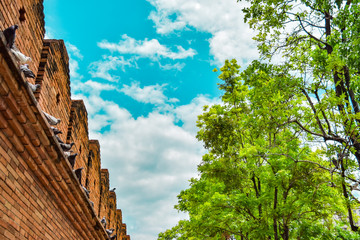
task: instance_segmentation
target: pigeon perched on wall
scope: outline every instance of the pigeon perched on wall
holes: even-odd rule
[[[76,153],[68,156],[68,160],[72,167],[73,168],[75,164],[76,156],[79,154]]]
[[[27,85],[29,86],[32,91],[33,92],[37,91],[38,87],[39,89],[41,85],[39,84],[35,84],[35,85],[31,83],[26,81]]]
[[[47,120],[50,125],[58,125],[56,124],[60,123],[61,120],[54,117],[47,113],[43,111],[42,111]]]
[[[58,135],[55,135],[56,140],[60,143],[64,143],[60,138]]]
[[[109,229],[106,229],[106,231],[109,237],[112,233],[113,235],[113,233],[115,229],[113,228]]]
[[[50,126],[52,127],[50,127],[51,129],[55,135],[60,134],[62,134],[62,131],[61,131],[55,127]]]
[[[64,151],[64,154],[66,158],[70,157],[70,156],[73,151],[71,150],[69,151]]]
[[[27,64],[23,64],[25,65],[20,65],[20,70],[24,73],[25,77],[30,78],[35,78],[35,74],[29,69],[29,65]]]
[[[9,27],[3,31],[3,33],[7,42],[7,46],[10,48],[12,48],[15,42],[16,32],[17,28],[18,30],[18,25],[15,24],[15,25]]]
[[[101,219],[101,223],[104,227],[105,229],[106,227],[106,218],[104,217]]]
[[[81,186],[84,191],[85,191],[87,198],[89,198],[90,191],[86,189],[82,184]]]
[[[18,50],[12,49],[11,50],[11,51],[17,60],[20,64],[24,64],[32,60],[31,59],[31,58],[25,55]]]
[[[75,143],[73,142],[69,144],[64,143],[60,143],[60,147],[64,150],[62,151],[69,151]]]
[[[117,188],[114,188],[108,191],[113,192],[116,190],[116,189]]]
[[[85,168],[82,167],[74,170],[73,171],[75,174],[79,182],[81,183],[82,174],[82,170]]]
[[[111,235],[110,240],[112,240],[116,239],[117,234],[116,234],[112,236]]]

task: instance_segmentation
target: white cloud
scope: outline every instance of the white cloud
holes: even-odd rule
[[[178,71],[180,71],[185,67],[185,63],[179,63],[171,64],[167,64],[161,65],[159,61],[159,65],[161,69],[166,70],[174,70],[174,69]]]
[[[158,39],[153,39],[137,40],[128,36],[125,33],[119,43],[110,43],[106,40],[101,41],[98,46],[103,49],[107,49],[113,52],[118,52],[122,54],[133,54],[137,55],[141,57],[149,58],[154,61],[158,60],[162,58],[167,58],[175,60],[176,59],[182,59],[192,57],[196,54],[195,50],[190,48],[186,50],[180,46],[176,46],[177,51],[173,51],[167,47],[159,43]]]
[[[65,43],[68,53],[69,57],[69,64],[70,76],[72,80],[80,80],[84,77],[78,72],[79,70],[79,60],[80,62],[83,58],[82,54],[81,54],[79,49],[74,45],[68,42]]]
[[[179,214],[172,208],[177,202],[177,196],[181,190],[188,187],[188,179],[197,176],[196,167],[200,162],[204,150],[201,143],[196,141],[194,127],[196,117],[201,111],[203,104],[210,104],[215,101],[200,95],[189,104],[173,108],[165,113],[155,111],[146,116],[135,118],[128,111],[112,101],[106,101],[100,97],[102,91],[110,91],[115,89],[111,84],[102,84],[90,80],[77,88],[83,92],[74,96],[74,98],[82,98],[87,108],[89,119],[89,134],[91,139],[98,139],[101,146],[102,167],[109,169],[111,187],[116,187],[118,196],[118,208],[123,209],[123,220],[128,223],[128,233],[134,239],[155,239],[158,233],[175,225],[178,220],[186,218],[186,214]],[[140,88],[138,84],[133,84],[127,88],[132,90],[132,94],[144,102],[150,102],[163,103],[169,100],[163,93],[165,85],[156,85]],[[183,126],[175,125],[179,119],[183,122]],[[104,127],[108,127],[109,131],[101,132]],[[150,93],[156,95],[154,99],[150,98]]]
[[[220,104],[220,99],[213,99],[211,100],[207,97],[203,95],[200,95],[195,98],[188,104],[186,105],[182,105],[174,109],[174,112],[177,119],[183,122],[183,124],[182,128],[188,132],[189,132],[195,135],[197,131],[196,122],[197,120],[197,116],[200,115],[203,111],[203,107],[206,105]]]
[[[174,21],[172,21],[169,17],[172,13],[171,9],[170,11],[165,8],[160,8],[159,7],[158,12],[152,11],[149,16],[149,20],[150,19],[158,26],[157,31],[157,33],[162,34],[166,34],[173,31],[177,30],[181,30],[185,28],[186,28],[187,23],[185,21],[181,21],[179,18]]]
[[[177,30],[184,30],[188,26],[193,27],[200,31],[211,33],[213,37],[209,38],[210,52],[213,55],[216,62],[222,64],[225,59],[237,58],[240,64],[245,64],[247,60],[254,59],[257,55],[257,51],[252,38],[254,35],[253,31],[249,29],[248,25],[244,23],[244,15],[241,10],[245,3],[243,2],[238,3],[234,0],[224,0],[220,2],[217,0],[196,0],[192,1],[180,0],[148,0],[157,10],[150,13],[149,18],[154,21],[156,29],[159,34],[167,34]],[[175,21],[170,18],[176,16]]]
[[[83,55],[81,54],[79,49],[74,45],[68,42],[66,43],[66,47],[69,53],[74,56],[82,60],[83,59]]]
[[[95,136],[100,140],[103,163],[103,167],[109,168],[112,186],[119,187],[118,194],[122,194],[118,199],[119,207],[123,208],[124,219],[137,219],[134,225],[128,225],[130,233],[133,239],[152,239],[160,232],[174,225],[183,215],[177,215],[173,207],[177,202],[177,196],[181,190],[187,188],[187,180],[196,176],[196,166],[200,163],[202,146],[195,140],[194,136],[174,124],[174,116],[155,113],[135,119],[131,118],[118,118],[111,126],[111,131]],[[136,233],[140,233],[148,238],[140,238]]]
[[[116,75],[111,74],[110,71],[114,71],[118,69],[119,68],[123,71],[125,71],[125,66],[131,67],[132,66],[136,66],[136,65],[133,58],[131,58],[127,60],[125,60],[123,56],[103,56],[103,59],[95,62],[92,62],[89,66],[89,72],[92,77],[104,79],[112,82],[116,82],[119,81],[120,77]]]
[[[45,32],[44,39],[54,39],[54,36],[53,31],[50,27],[46,26],[45,27]]]
[[[166,85],[167,84],[159,85],[160,84],[145,86],[141,89],[139,82],[134,82],[129,86],[124,84],[122,89],[120,89],[120,91],[136,100],[143,103],[148,103],[157,105],[161,105],[166,103],[169,102],[175,102],[179,101],[178,99],[174,98],[170,98],[170,99],[165,96],[163,92]]]
[[[89,80],[85,82],[77,82],[75,86],[75,83],[72,89],[75,92],[86,92],[91,94],[89,95],[100,95],[98,94],[102,91],[116,90],[117,89],[115,85],[109,84],[100,83],[92,80]]]
[[[77,60],[73,59],[70,55],[69,63],[69,67],[71,80],[72,79],[82,79],[83,77],[82,75],[78,73],[79,68],[79,64]]]

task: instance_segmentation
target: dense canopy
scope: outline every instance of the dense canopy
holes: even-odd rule
[[[359,60],[360,46],[360,6],[359,1],[304,0],[300,1],[261,0],[249,0],[244,12],[246,21],[258,33],[256,39],[261,56],[244,69],[237,65],[236,60],[226,61],[221,70],[219,87],[223,92],[221,105],[206,106],[198,121],[199,131],[197,137],[208,151],[198,168],[199,178],[191,179],[190,188],[181,192],[176,209],[189,213],[189,219],[181,221],[173,228],[158,235],[160,239],[359,239],[356,211],[359,204],[356,191],[359,183],[360,151],[359,126],[360,120],[359,98],[360,84],[360,64]]]

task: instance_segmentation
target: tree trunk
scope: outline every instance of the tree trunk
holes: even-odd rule
[[[274,237],[274,240],[278,240],[279,239],[278,236],[278,231],[277,218],[276,214],[277,215],[276,211],[275,211],[273,220]],[[277,199],[278,191],[277,187],[275,187],[274,198],[274,208],[273,206],[274,210],[275,210],[276,210],[277,206]]]

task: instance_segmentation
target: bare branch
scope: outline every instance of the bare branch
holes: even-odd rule
[[[288,14],[293,15],[296,17],[297,17],[298,20],[303,31],[310,36],[310,37],[318,42],[319,42],[327,46],[331,46],[330,45],[320,39],[316,37],[308,31],[306,29],[304,25],[303,26],[303,21],[305,21],[301,19],[299,15],[289,12],[287,12]]]
[[[306,97],[312,109],[317,122],[320,129],[323,134],[323,135],[327,135],[326,134],[323,128],[319,118],[318,118],[316,109],[315,108],[311,100],[311,99],[305,90],[306,89],[301,89],[301,90]]]
[[[324,111],[322,109],[321,112],[327,124],[328,130],[328,134],[331,135],[332,135],[331,125],[330,124],[328,120]],[[319,104],[320,104],[320,99],[318,94],[318,90],[316,88],[315,95],[316,97]]]

